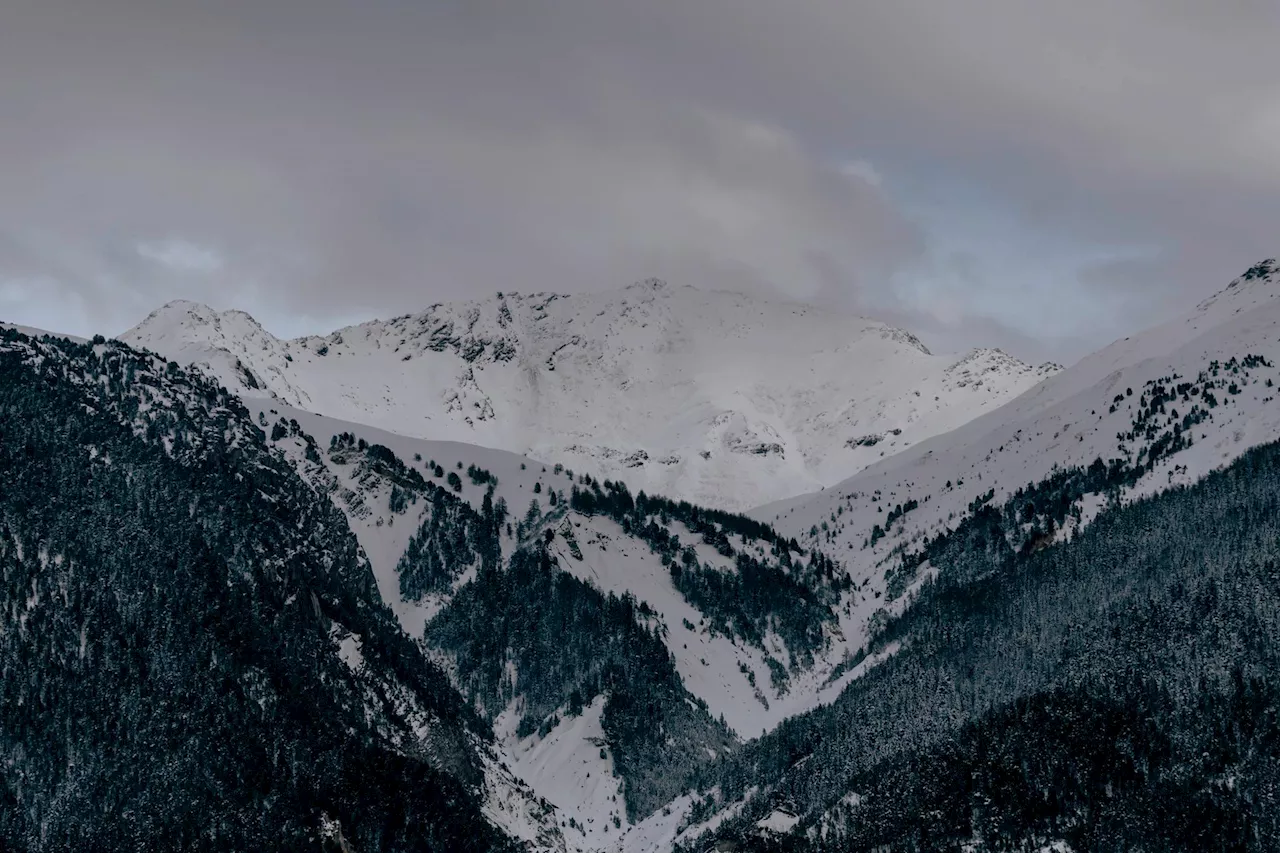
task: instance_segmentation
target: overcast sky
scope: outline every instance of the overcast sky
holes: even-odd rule
[[[609,290],[652,275],[701,287],[752,291],[846,307],[908,326],[938,351],[997,344],[1024,358],[1065,360],[1190,307],[1256,261],[1280,252],[1280,5],[1272,0],[892,0],[351,0],[4,0],[0,5],[0,318],[72,333],[118,333],[170,298],[248,309],[277,334],[298,334],[498,291]]]

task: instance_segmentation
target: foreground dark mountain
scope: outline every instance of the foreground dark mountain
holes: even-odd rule
[[[706,783],[720,786],[704,813],[757,787],[741,815],[720,830],[747,850],[1036,850],[1058,842],[1073,851],[1276,850],[1280,843],[1280,444],[1250,451],[1228,469],[1199,483],[1105,512],[1070,543],[1014,550],[1024,510],[1038,499],[1051,506],[1051,489],[1023,495],[1016,512],[978,511],[930,555],[939,576],[913,608],[878,634],[875,644],[898,652],[847,690],[833,706],[787,722],[720,768]]]
[[[239,401],[209,381],[114,343],[43,342],[0,330],[0,751],[0,848],[7,850],[391,850],[506,850],[513,846],[479,815],[479,747],[487,731],[379,602],[371,574],[341,514],[271,452]],[[357,638],[358,666],[342,660],[338,637]]]

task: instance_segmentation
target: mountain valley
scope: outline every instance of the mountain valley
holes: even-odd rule
[[[15,849],[145,849],[503,850],[662,853],[720,850],[1270,850],[1280,841],[1277,604],[1280,269],[1265,260],[1180,318],[1118,342],[1068,367],[1031,368],[993,349],[940,358],[901,329],[793,305],[649,282],[598,296],[504,295],[294,341],[278,341],[247,315],[172,302],[118,340],[77,341],[18,329],[0,330],[3,607],[4,755],[0,842]]]

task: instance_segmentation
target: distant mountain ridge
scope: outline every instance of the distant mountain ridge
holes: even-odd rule
[[[876,321],[798,304],[647,280],[617,291],[578,295],[501,293],[479,301],[436,304],[417,314],[365,323],[318,337],[278,340],[247,314],[185,302],[168,303],[122,336],[122,340],[200,367],[235,392],[423,439],[460,441],[508,450],[706,505],[740,509],[829,486],[870,464],[1008,401],[1059,369],[1056,365],[1029,366],[996,349],[977,349],[957,358],[934,355],[912,334]]]
[[[1053,376],[1010,403],[870,467],[821,492],[758,507],[749,514],[775,525],[779,532],[843,558],[856,583],[868,585],[862,614],[869,633],[877,610],[902,606],[902,589],[929,576],[931,564],[918,562],[927,544],[985,506],[998,508],[1016,497],[1037,505],[1016,536],[1047,542],[1072,536],[1110,500],[1127,500],[1181,484],[1192,484],[1255,446],[1280,437],[1280,334],[1280,266],[1270,260],[1257,264],[1183,316],[1115,342]],[[1070,487],[1054,485],[1053,511],[1025,496],[1041,492],[1054,480],[1076,479]],[[854,647],[862,640],[856,631],[846,632]],[[1110,474],[1086,475],[1097,464]]]

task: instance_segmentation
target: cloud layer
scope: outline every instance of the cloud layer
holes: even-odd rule
[[[170,297],[244,308],[285,334],[502,290],[604,290],[647,276],[838,304],[907,324],[939,349],[993,343],[1025,356],[1068,358],[1191,305],[1257,259],[1272,254],[1280,216],[1280,84],[1272,66],[1280,19],[1275,3],[1107,0],[1045,5],[1009,0],[868,2],[731,0],[655,0],[641,5],[557,0],[507,4],[487,0],[369,1],[11,0],[0,38],[0,317],[71,331],[119,331]]]

